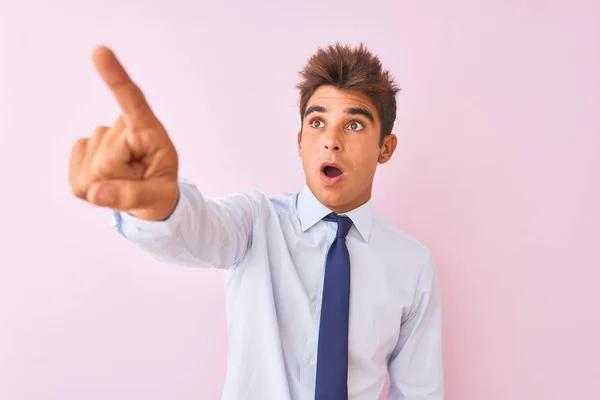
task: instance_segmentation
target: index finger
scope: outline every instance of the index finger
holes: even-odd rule
[[[98,73],[109,88],[124,114],[126,115],[128,120],[136,127],[142,129],[156,125],[157,119],[146,100],[141,90],[131,79],[122,65],[117,58],[113,51],[108,48],[103,46],[98,46],[93,53],[93,59]]]

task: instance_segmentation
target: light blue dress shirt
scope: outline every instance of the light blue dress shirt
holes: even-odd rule
[[[227,371],[223,394],[223,400],[314,400],[320,307],[326,254],[335,237],[336,223],[321,220],[330,211],[318,201],[306,185],[299,193],[268,196],[255,191],[238,192],[222,198],[207,198],[188,180],[180,178],[180,199],[172,215],[165,221],[145,221],[125,213],[114,213],[112,225],[129,240],[162,261],[182,265],[226,269],[228,344]],[[441,335],[441,308],[436,269],[430,250],[409,235],[375,214],[370,201],[362,206],[346,213],[354,223],[347,237],[352,269],[350,300],[348,388],[350,400],[374,400],[379,398],[389,373],[391,383],[388,400],[440,400],[444,399]]]

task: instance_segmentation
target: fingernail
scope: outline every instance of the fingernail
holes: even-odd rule
[[[114,203],[115,199],[115,191],[113,187],[108,185],[102,187],[98,190],[97,197],[100,204],[105,205],[111,205]]]

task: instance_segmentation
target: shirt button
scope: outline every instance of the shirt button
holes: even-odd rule
[[[314,365],[316,362],[316,360],[314,356],[310,356],[308,360],[308,364],[310,365]]]

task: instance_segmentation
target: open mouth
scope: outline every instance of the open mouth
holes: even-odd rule
[[[342,174],[342,172],[339,168],[331,166],[326,166],[325,168],[324,166],[323,173],[328,177],[333,178],[338,176]]]
[[[330,164],[325,164],[321,169],[323,174],[329,178],[335,178],[341,175],[342,175],[343,172],[338,166]]]

